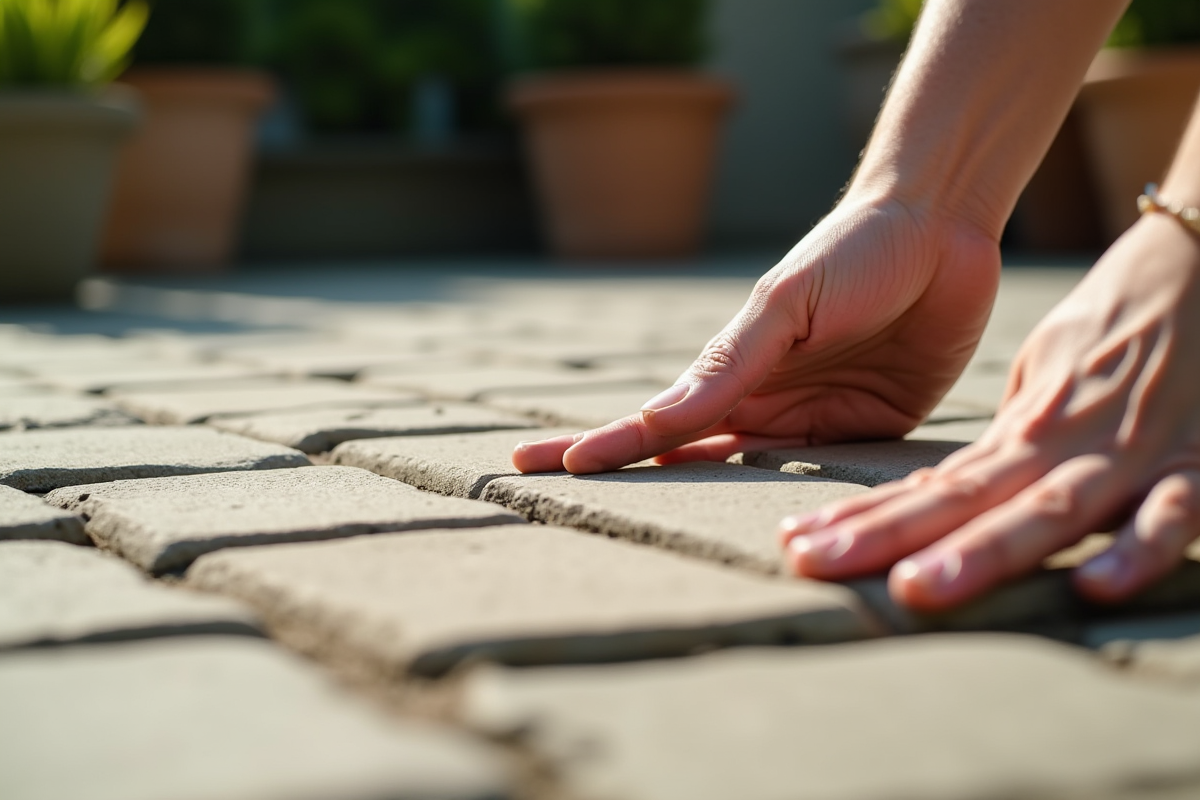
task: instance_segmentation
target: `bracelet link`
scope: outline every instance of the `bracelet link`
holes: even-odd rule
[[[1200,209],[1193,207],[1186,207],[1166,201],[1159,196],[1157,184],[1148,183],[1143,194],[1139,196],[1137,202],[1138,209],[1141,214],[1154,213],[1164,213],[1175,218],[1188,229],[1200,235]]]

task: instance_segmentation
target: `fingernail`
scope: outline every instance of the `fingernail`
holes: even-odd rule
[[[1090,583],[1112,583],[1117,581],[1124,568],[1123,560],[1113,551],[1109,550],[1092,559],[1078,568],[1078,572],[1081,578]]]
[[[789,543],[788,547],[795,555],[817,560],[823,563],[831,563],[845,555],[853,544],[853,537],[850,533],[833,528],[812,534],[798,536]]]
[[[947,587],[957,579],[962,570],[962,558],[957,552],[939,553],[920,554],[900,561],[894,568],[897,577],[907,582],[916,580],[928,588],[935,589]]]
[[[646,402],[642,407],[642,411],[658,411],[676,404],[683,400],[687,395],[690,390],[690,385],[686,383],[679,383],[667,389]]]
[[[808,514],[789,516],[781,520],[779,526],[781,530],[787,533],[800,533],[818,527],[817,522],[820,516],[817,512]]]

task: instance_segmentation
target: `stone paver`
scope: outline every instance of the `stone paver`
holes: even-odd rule
[[[55,363],[28,371],[42,384],[63,390],[90,393],[102,393],[110,390],[151,391],[173,385],[215,380],[219,381],[257,379],[268,375],[265,370],[233,365],[222,365],[148,359],[130,362],[120,361],[114,364],[106,364],[101,358],[94,361]]]
[[[870,619],[860,613],[852,592],[831,584],[777,580],[745,574],[657,550],[559,528],[532,525],[464,531],[444,531],[365,537],[347,541],[230,551],[201,557],[188,573],[188,582],[204,589],[226,592],[246,601],[265,615],[273,632],[319,655],[390,676],[405,671],[437,676],[466,658],[487,658],[514,664],[564,663],[682,655],[704,646],[834,641],[861,638],[877,632]]]
[[[577,432],[574,428],[551,428],[439,436],[419,436],[347,442],[335,448],[331,457],[335,463],[360,467],[420,488],[452,496],[478,498],[487,484],[498,477],[519,475],[511,460],[512,451],[518,443],[528,440],[539,440]]]
[[[920,426],[906,436],[907,440],[924,440],[973,442],[981,438],[992,422],[990,418],[926,424]]]
[[[1109,658],[1137,674],[1149,677],[1176,680],[1200,688],[1200,635],[1196,635],[1197,623],[1196,616],[1192,615],[1187,624],[1177,626],[1176,630],[1188,630],[1194,635],[1176,638],[1170,636],[1175,630],[1160,630],[1156,633],[1167,635],[1160,639],[1114,641],[1105,645],[1105,651]]]
[[[190,634],[257,634],[258,628],[255,617],[240,605],[226,599],[155,584],[120,559],[97,550],[59,542],[41,541],[37,542],[0,542],[0,651],[23,646],[123,640]]]
[[[126,479],[243,470],[272,469],[308,465],[308,459],[295,450],[205,428],[129,426],[112,428],[83,428],[0,433],[0,484],[31,492],[45,492],[64,486]]]
[[[545,392],[541,393],[523,392],[514,393],[498,392],[489,393],[483,402],[495,408],[526,415],[546,425],[559,426],[576,426],[580,429],[600,427],[623,417],[639,412],[643,404],[667,386],[648,384],[641,388],[598,389],[580,393]]]
[[[410,354],[399,347],[335,341],[283,343],[231,348],[222,351],[223,361],[249,364],[272,372],[297,377],[324,377],[350,380],[366,370],[383,367],[433,369],[447,360],[427,354]]]
[[[533,428],[537,425],[530,420],[476,405],[456,403],[438,403],[429,405],[395,408],[371,409],[322,409],[276,413],[269,412],[252,416],[216,418],[210,422],[213,427],[293,447],[308,453],[324,453],[345,441],[398,436],[459,434],[470,432]]]
[[[454,371],[421,373],[405,369],[392,370],[374,369],[364,380],[367,385],[412,390],[434,399],[476,401],[494,394],[534,394],[557,393],[574,395],[595,390],[628,389],[654,393],[657,386],[643,375],[627,370],[495,367],[477,366]]]
[[[401,483],[353,467],[330,466],[301,469],[219,473],[68,487],[48,494],[46,501],[81,514],[87,519],[87,531],[96,541],[152,573],[183,569],[201,554],[224,548],[347,537],[384,531],[483,526],[521,522],[521,517],[491,504],[422,492]]]
[[[31,394],[11,396],[0,396],[0,431],[89,426],[115,426],[136,424],[140,421],[121,411],[110,402],[96,398],[74,396],[63,394]]]
[[[112,393],[115,402],[124,410],[148,422],[156,424],[189,424],[203,422],[214,417],[314,408],[365,408],[413,404],[419,400],[418,395],[394,390],[370,389],[338,381],[313,379],[301,381],[278,381],[230,382],[224,385],[217,382],[184,390],[180,389],[159,391],[121,391]]]
[[[776,525],[786,515],[811,511],[831,501],[867,491],[862,486],[729,464],[695,463],[662,467],[634,467],[600,475],[572,476],[558,474],[495,478],[483,489],[482,499],[508,506],[532,520],[577,527],[617,537],[652,543],[682,552],[767,572],[776,572],[782,563]]]
[[[636,800],[782,800],[802,797],[829,800],[992,800],[996,798],[1187,798],[1200,793],[1195,754],[1200,750],[1200,694],[1128,679],[1081,651],[1030,637],[961,635],[894,640],[791,650],[739,650],[680,661],[612,666],[524,670],[493,668],[476,675],[468,685],[464,717],[477,728],[500,735],[524,734],[524,740],[560,774],[575,798]]]
[[[929,420],[936,421],[975,419],[993,416],[998,408],[1007,384],[1007,373],[968,372],[963,374],[957,382],[930,415]]]
[[[948,455],[964,446],[964,442],[944,441],[895,441],[891,442],[870,442],[802,448],[792,448],[742,453],[734,457],[731,463],[798,474],[812,475],[833,480],[871,486],[902,479],[918,469],[936,466]]]
[[[56,540],[84,545],[91,544],[84,531],[82,518],[47,504],[40,498],[0,484],[0,540]]]
[[[7,800],[55,800],[79,796],[95,800],[305,800],[336,797],[340,800],[379,800],[383,798],[446,800],[497,800],[506,796],[504,766],[491,749],[465,735],[428,722],[387,720],[329,684],[308,665],[267,642],[241,637],[206,637],[90,646],[66,650],[34,651],[0,657],[0,794]]]

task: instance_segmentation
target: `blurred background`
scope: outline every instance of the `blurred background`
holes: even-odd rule
[[[617,262],[686,260],[725,254],[761,254],[764,270],[828,211],[853,168],[921,5],[915,0],[150,0],[0,0],[0,274],[9,274],[0,299],[53,295],[89,269],[141,274],[216,273],[283,264],[473,257]],[[1200,4],[1193,0],[1136,0],[1093,68],[1059,137],[1017,208],[1003,241],[1009,258],[1085,258],[1098,252],[1132,221],[1141,184],[1159,178],[1200,86]],[[67,110],[30,102],[40,91],[62,106],[65,87],[98,108]],[[40,49],[66,52],[67,42],[78,56],[55,72],[35,56]],[[72,40],[63,6],[91,15]],[[75,278],[47,279],[59,267]]]

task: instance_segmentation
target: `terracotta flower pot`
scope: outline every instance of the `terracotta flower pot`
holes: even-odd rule
[[[78,281],[94,268],[105,211],[109,200],[113,167],[121,141],[127,137],[139,119],[136,97],[114,90],[98,97],[65,92],[0,92],[0,302],[70,299]]]
[[[701,246],[708,197],[721,124],[734,96],[729,85],[718,79],[685,72],[655,71],[637,72],[599,71],[584,73],[532,76],[520,79],[510,87],[509,102],[523,123],[548,237],[556,255],[568,258],[655,258],[687,256]]]
[[[1088,152],[1099,196],[1108,241],[1114,240],[1137,219],[1136,199],[1146,183],[1162,180],[1200,92],[1200,48],[1183,50],[1139,51],[1111,50],[1101,52],[1091,66],[1078,100]]]
[[[147,112],[146,124],[122,152],[118,167],[112,208],[104,238],[103,259],[107,267],[132,270],[191,271],[222,268],[231,259],[235,246],[238,220],[246,193],[257,120],[276,93],[270,78],[259,72],[210,68],[144,68],[131,71],[121,80],[141,92]]]

